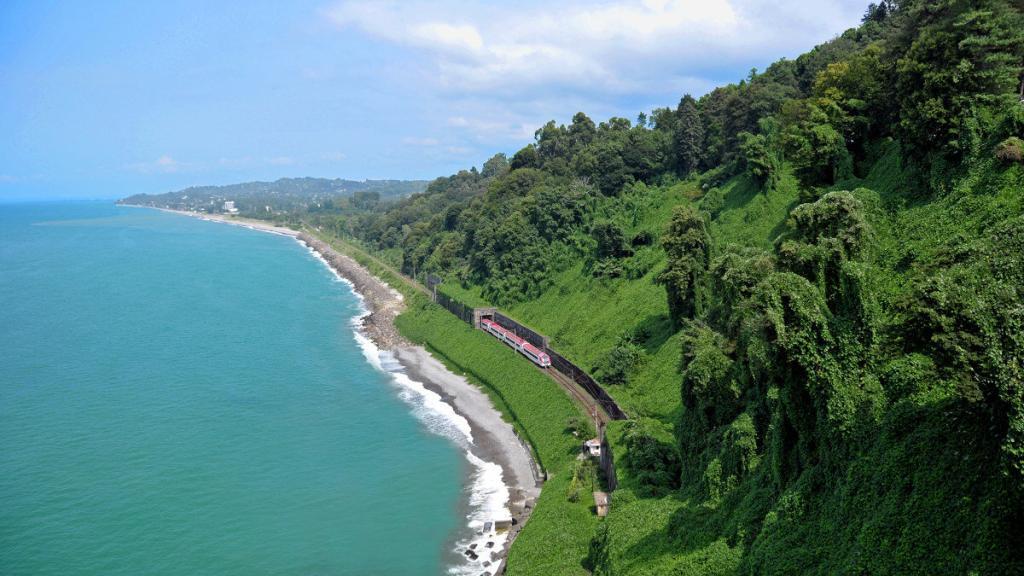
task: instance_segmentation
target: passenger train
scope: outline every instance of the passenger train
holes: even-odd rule
[[[525,356],[540,367],[545,368],[551,366],[551,361],[548,355],[525,340],[519,337],[513,332],[504,328],[494,321],[487,319],[481,319],[481,326],[482,329],[504,342]]]

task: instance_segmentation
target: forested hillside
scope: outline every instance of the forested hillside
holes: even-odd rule
[[[482,166],[431,182],[426,191],[377,210],[314,217],[314,222],[383,256],[411,275],[434,273],[446,279],[441,289],[470,304],[492,303],[553,337],[553,346],[592,371],[633,418],[609,431],[621,473],[610,516],[596,526],[588,556],[578,558],[579,569],[601,574],[1024,574],[1024,33],[1024,7],[1010,0],[903,0],[869,6],[861,25],[793,60],[781,60],[744,80],[648,113],[596,123],[580,112],[566,125],[550,122],[537,131],[535,141],[510,157],[498,154]],[[528,563],[510,564],[510,573],[532,573]]]
[[[296,220],[306,211],[345,214],[374,209],[378,204],[424,191],[427,181],[378,180],[360,181],[306,177],[302,178],[281,178],[272,182],[257,181],[221,186],[196,186],[177,191],[160,194],[139,194],[123,199],[120,203],[210,213],[222,213],[224,201],[232,201],[241,216],[277,220],[290,217]]]

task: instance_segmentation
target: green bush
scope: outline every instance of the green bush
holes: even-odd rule
[[[995,151],[995,157],[1001,161],[1007,163],[1024,163],[1024,140],[1014,136],[1004,140],[997,145]]]
[[[725,206],[725,201],[724,196],[720,188],[716,187],[712,187],[705,195],[701,203],[701,209],[708,213],[712,219],[716,218]]]
[[[644,351],[637,345],[629,341],[625,341],[611,349],[597,371],[598,377],[603,383],[615,385],[623,385],[628,383],[630,375],[644,360]]]

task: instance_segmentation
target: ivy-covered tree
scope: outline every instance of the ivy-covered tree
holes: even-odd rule
[[[765,191],[773,189],[781,176],[782,166],[782,159],[777,140],[777,124],[773,118],[766,118],[760,124],[760,130],[757,134],[743,132],[738,135],[740,152],[743,162],[751,176],[756,180]]]
[[[849,174],[852,170],[852,166],[842,133],[832,125],[827,114],[816,105],[808,100],[792,100],[784,104],[779,114],[781,125],[781,143],[785,152],[785,157],[791,162],[802,185],[806,187],[826,186],[835,183],[840,174]]]
[[[661,241],[667,257],[666,268],[659,275],[656,280],[666,288],[670,316],[675,326],[681,326],[684,320],[693,317],[700,307],[703,278],[708,268],[710,256],[710,240],[704,219],[698,212],[688,205],[676,207],[668,228]]]

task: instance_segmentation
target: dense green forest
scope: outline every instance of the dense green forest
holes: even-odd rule
[[[302,178],[281,178],[272,182],[257,181],[221,186],[196,186],[177,191],[160,194],[139,194],[123,199],[119,203],[210,213],[222,213],[224,201],[233,201],[240,216],[297,223],[305,213],[321,213],[348,214],[374,209],[378,204],[423,191],[428,183],[424,181],[381,180],[360,181],[306,177]]]
[[[870,5],[861,25],[806,53],[696,98],[684,95],[677,106],[597,123],[580,112],[565,126],[551,121],[537,131],[535,141],[510,157],[498,153],[482,166],[433,181],[422,194],[347,214],[310,214],[314,224],[357,243],[416,276],[430,272],[446,278],[442,289],[472,305],[491,302],[552,336],[554,346],[595,374],[634,419],[614,426],[610,433],[621,473],[610,516],[588,529],[589,551],[571,551],[566,573],[629,574],[1024,574],[1024,6],[1008,0],[902,0]],[[521,548],[534,542],[528,525],[514,551],[509,573],[535,573]]]

